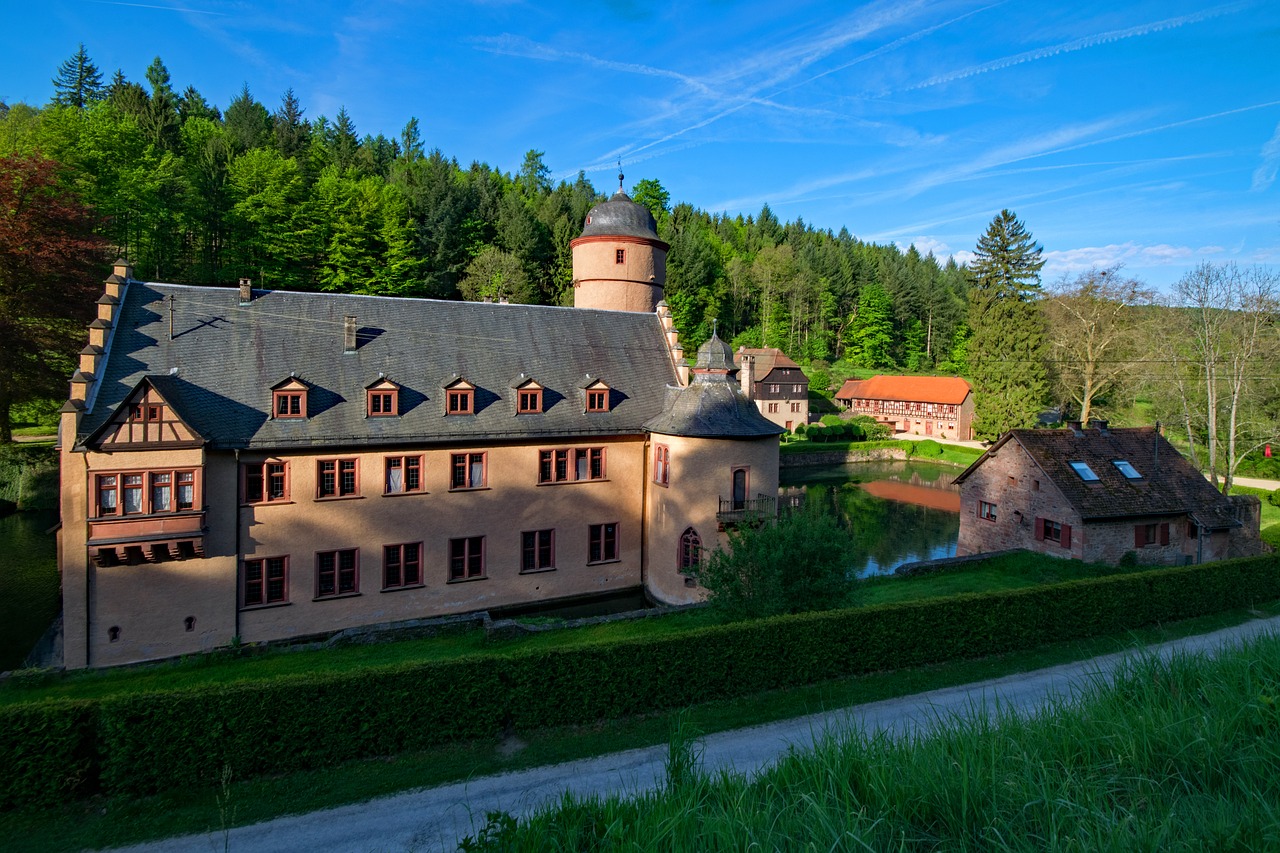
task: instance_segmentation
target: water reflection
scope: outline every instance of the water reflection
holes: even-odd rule
[[[859,577],[889,573],[903,563],[954,556],[958,537],[960,501],[959,489],[950,482],[961,470],[954,467],[915,462],[884,461],[820,468],[784,469],[781,473],[781,505],[795,504],[801,496],[805,502],[818,501],[840,514],[852,533],[846,549],[849,573]]]

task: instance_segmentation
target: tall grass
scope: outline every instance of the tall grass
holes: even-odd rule
[[[1184,655],[1165,662],[1149,656],[1125,665],[1112,683],[1094,682],[1073,703],[1057,702],[1029,718],[1009,712],[940,720],[934,728],[898,737],[852,731],[824,738],[813,751],[790,756],[754,780],[705,774],[636,798],[571,799],[504,830],[501,846],[472,844],[471,850],[621,849],[636,850],[1115,850],[1280,850],[1280,637],[1257,640],[1216,660]]]

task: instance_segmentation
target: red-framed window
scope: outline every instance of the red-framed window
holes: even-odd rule
[[[288,556],[277,556],[258,559],[247,559],[243,561],[243,576],[242,597],[243,605],[247,607],[270,604],[284,603],[288,601]]]
[[[422,471],[422,456],[396,456],[385,458],[385,494],[395,494],[419,492],[423,491]]]
[[[394,389],[379,389],[367,391],[368,417],[389,417],[398,415],[398,391]]]
[[[517,390],[517,414],[541,413],[543,410],[543,390],[540,388],[525,388]]]
[[[242,487],[243,503],[250,504],[281,502],[288,502],[290,493],[289,463],[285,461],[268,460],[263,462],[247,463],[242,466]]]
[[[353,458],[344,458],[340,459],[321,459],[317,461],[317,498],[347,497],[359,495],[358,459]]]
[[[358,593],[359,589],[358,549],[344,549],[332,551],[317,552],[315,560],[316,580],[316,598]]]
[[[451,455],[451,471],[450,490],[460,490],[482,488],[487,485],[487,452],[477,453],[459,453]]]
[[[619,524],[615,523],[594,524],[589,526],[589,540],[588,563],[598,563],[619,560],[619,545],[618,538]]]
[[[307,392],[303,390],[286,389],[273,391],[273,417],[278,419],[297,418],[307,418]]]
[[[95,475],[94,504],[91,511],[94,518],[107,518],[125,515],[136,515],[192,511],[199,506],[198,481],[195,469],[177,470],[170,469],[162,471],[115,472]]]
[[[555,568],[554,538],[554,528],[544,530],[526,531],[521,534],[521,572],[541,571]]]
[[[797,402],[791,402],[791,413],[797,413],[801,411],[801,403]]]
[[[658,485],[668,486],[670,477],[670,461],[669,446],[655,443],[653,459],[653,481]]]
[[[422,567],[421,563],[422,543],[407,543],[403,544],[384,546],[384,555],[383,568],[384,572],[383,589],[393,589],[422,585]]]
[[[446,415],[469,415],[474,413],[474,388],[455,388],[446,390]]]
[[[1054,542],[1065,548],[1071,548],[1072,526],[1051,519],[1043,518],[1036,518],[1036,540]]]
[[[607,473],[605,447],[594,448],[568,448],[546,449],[539,451],[539,484],[596,480],[606,479]]]
[[[689,527],[681,534],[678,552],[678,563],[679,571],[686,573],[696,569],[701,564],[702,548],[700,536],[694,528]]]
[[[769,402],[767,405],[768,409],[768,413],[777,413],[779,410],[779,404],[776,402]]]
[[[449,539],[449,581],[456,581],[483,578],[485,573],[485,536],[480,536]]]
[[[1140,548],[1157,544],[1164,546],[1168,545],[1170,540],[1170,525],[1166,523],[1150,523],[1135,526],[1135,547]]]
[[[623,248],[617,248],[615,251],[615,264],[624,264],[626,260],[626,250]]]
[[[997,505],[986,501],[979,501],[978,513],[978,517],[982,519],[988,520],[993,522],[997,520]]]
[[[586,412],[592,413],[609,411],[609,390],[606,386],[599,388],[590,388],[586,390]]]

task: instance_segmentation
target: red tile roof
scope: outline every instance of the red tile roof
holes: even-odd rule
[[[905,376],[878,375],[865,380],[847,380],[836,395],[836,399],[844,400],[861,399],[872,399],[930,403],[961,404],[971,391],[969,383],[960,377]]]

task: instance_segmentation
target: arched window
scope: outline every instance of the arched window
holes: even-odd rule
[[[690,526],[683,533],[680,538],[679,551],[679,567],[681,572],[687,572],[696,568],[700,565],[702,549],[700,535]]]

